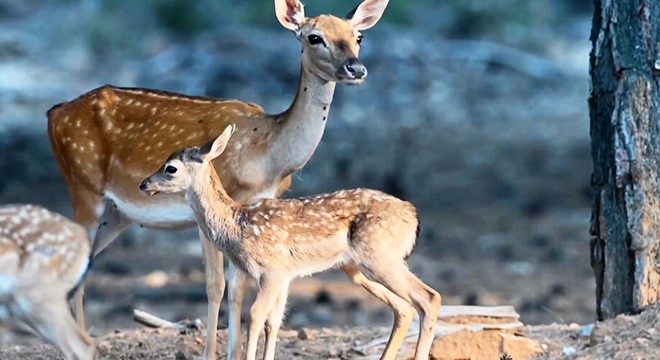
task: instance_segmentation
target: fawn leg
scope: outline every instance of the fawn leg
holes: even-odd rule
[[[392,331],[385,349],[380,359],[383,360],[392,360],[396,358],[397,353],[400,348],[414,318],[415,310],[413,306],[377,282],[370,280],[360,271],[356,265],[352,264],[343,267],[342,269],[354,283],[361,286],[371,294],[391,307],[394,313],[394,322]]]
[[[225,286],[223,254],[215,248],[213,244],[200,229],[199,234],[202,246],[202,250],[204,261],[208,307],[207,320],[207,334],[203,356],[205,360],[216,360],[217,328],[219,308],[224,294]]]
[[[387,267],[381,262],[378,263],[366,264],[361,269],[367,277],[382,284],[394,293],[415,307],[419,314],[420,318],[420,333],[417,344],[415,354],[415,360],[426,360],[428,359],[434,336],[434,330],[441,304],[441,297],[439,293],[431,288],[410,272],[404,262],[399,265],[388,264]]]
[[[274,360],[277,340],[277,335],[283,320],[286,307],[286,302],[288,294],[289,282],[287,281],[282,284],[274,304],[271,311],[267,317],[265,329],[265,350],[263,360]]]
[[[242,335],[241,330],[241,311],[243,299],[245,294],[246,280],[246,275],[230,261],[228,265],[228,273],[229,285],[228,292],[229,314],[229,321],[228,325],[229,329],[227,360],[241,360]]]
[[[258,285],[258,291],[250,312],[250,323],[248,335],[248,343],[246,353],[246,360],[255,360],[259,336],[264,327],[267,316],[272,310],[272,308],[279,294],[279,290],[283,281],[279,278],[269,275],[259,280]]]
[[[77,360],[92,360],[96,358],[96,350],[94,341],[83,328],[78,326],[71,313],[65,299],[64,292],[55,294],[50,293],[48,297],[44,299],[28,299],[33,301],[35,306],[31,312],[27,314],[29,325],[38,333],[48,341],[54,344],[64,355],[66,359]],[[23,299],[22,303],[27,302]]]

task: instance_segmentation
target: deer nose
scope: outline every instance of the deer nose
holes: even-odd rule
[[[360,60],[356,58],[350,58],[344,62],[343,67],[347,74],[351,75],[354,79],[361,79],[367,77],[367,71],[366,67],[362,64]]]
[[[145,191],[147,190],[148,182],[148,180],[146,179],[139,185],[139,189],[144,192]]]

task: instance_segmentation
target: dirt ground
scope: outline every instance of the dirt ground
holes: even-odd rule
[[[586,360],[615,359],[657,359],[660,355],[660,306],[655,306],[636,316],[620,316],[612,320],[596,324],[590,335],[584,336],[579,335],[580,327],[575,324],[570,325],[558,324],[525,327],[523,333],[530,338],[539,342],[543,352],[537,359],[582,359]],[[198,330],[179,331],[170,329],[142,329],[128,332],[117,331],[101,338],[98,346],[100,359],[116,360],[139,359],[174,359],[179,360],[194,359],[203,352],[203,333]],[[382,327],[360,327],[352,328],[282,330],[277,352],[278,359],[370,359],[377,355],[365,356],[354,351],[354,347],[381,336],[387,335],[389,329]],[[37,345],[27,346],[16,345],[0,348],[0,358],[8,360],[29,359],[60,359],[53,347],[46,345]],[[219,356],[224,357],[227,339],[227,330],[221,330],[218,335],[219,349]],[[457,359],[449,354],[443,354],[438,358],[449,359]]]

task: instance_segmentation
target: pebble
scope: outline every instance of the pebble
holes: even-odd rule
[[[564,347],[563,350],[563,354],[567,356],[573,355],[577,353],[577,349],[576,348],[571,346],[572,347]]]
[[[589,342],[590,346],[594,346],[605,341],[608,336],[605,336],[605,331],[602,327],[597,324],[596,324],[592,327]]]
[[[311,341],[315,339],[315,336],[312,334],[311,333],[309,329],[306,329],[304,328],[299,330],[297,335],[299,340],[309,340]]]
[[[144,281],[145,285],[151,287],[156,288],[165,286],[168,282],[168,276],[165,272],[161,271],[155,271],[145,276]]]
[[[278,337],[283,339],[286,338],[297,338],[298,336],[298,332],[297,330],[281,329],[278,333]]]
[[[595,325],[593,324],[587,324],[589,325],[582,326],[577,332],[578,336],[583,337],[590,337],[593,332]]]

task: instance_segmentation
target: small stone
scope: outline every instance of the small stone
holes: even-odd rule
[[[578,331],[580,329],[580,325],[576,323],[571,323],[570,325],[569,323],[568,329],[572,331]]]
[[[593,331],[595,325],[593,324],[589,324],[580,328],[577,332],[578,336],[583,337],[590,337]]]
[[[145,276],[144,282],[146,286],[152,287],[156,288],[165,286],[168,282],[168,276],[165,272],[161,271],[155,271]]]
[[[297,338],[299,332],[295,330],[281,329],[278,333],[278,337],[282,339],[289,338]]]
[[[104,342],[100,342],[102,343],[97,344],[97,351],[103,354],[107,353],[111,350],[111,346]]]
[[[178,351],[175,355],[175,360],[188,360],[187,356],[181,351]]]
[[[604,342],[604,340],[605,334],[603,329],[597,324],[595,324],[592,329],[589,341],[589,345],[591,346],[595,346],[600,343]]]
[[[577,349],[574,347],[570,346],[568,347],[564,347],[563,350],[563,354],[567,356],[573,355],[577,353]]]
[[[646,333],[651,336],[655,335],[657,332],[658,331],[654,328],[650,328],[646,330]]]
[[[337,349],[333,349],[328,352],[328,356],[331,358],[339,358],[340,353]]]
[[[311,333],[309,329],[306,329],[304,328],[299,330],[297,335],[298,339],[303,340],[310,340],[310,341],[314,340],[314,337]]]
[[[636,338],[635,340],[638,344],[642,345],[646,345],[649,341],[649,340],[645,338],[639,337],[640,338]]]

